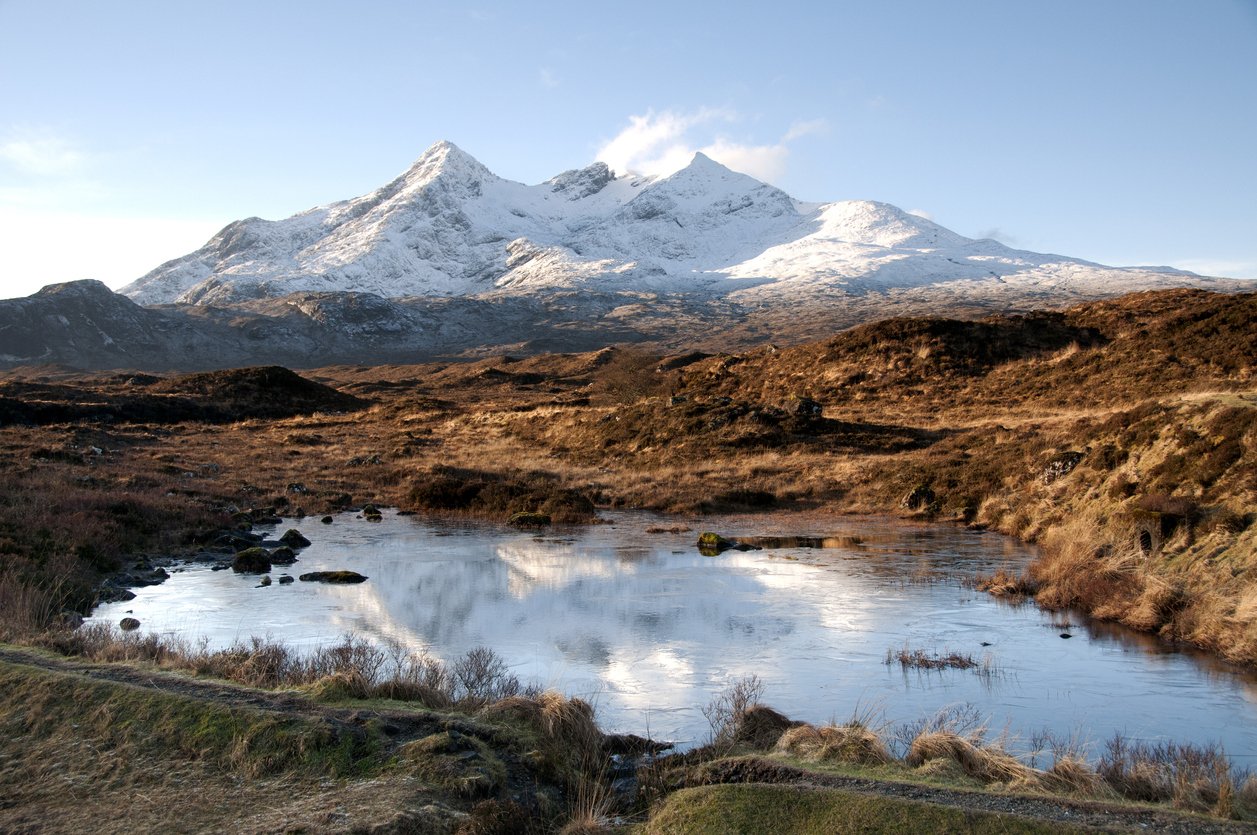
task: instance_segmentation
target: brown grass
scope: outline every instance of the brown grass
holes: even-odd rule
[[[9,400],[121,407],[136,396],[214,401],[225,424],[154,416],[154,422],[98,420],[82,409],[36,426],[0,426],[0,576],[40,591],[7,610],[18,633],[90,603],[93,583],[140,553],[172,554],[200,547],[196,537],[232,524],[230,510],[258,509],[298,517],[371,503],[502,518],[517,509],[551,513],[555,521],[588,519],[592,505],[706,512],[766,506],[902,513],[904,496],[921,485],[935,496],[922,510],[936,518],[987,527],[1045,545],[1030,578],[992,577],[992,592],[1033,591],[1047,607],[1072,606],[1248,662],[1257,661],[1257,498],[1256,293],[1230,296],[1173,290],[1081,306],[1070,311],[963,323],[931,319],[877,323],[804,345],[663,362],[636,350],[409,366],[335,367],[303,374],[326,403],[277,415],[251,411],[268,392],[245,374],[202,381],[29,370],[7,374]],[[372,405],[349,414],[336,410],[332,390]],[[1156,529],[1148,554],[1139,544],[1150,525]],[[819,404],[822,414],[799,408],[805,397]],[[55,589],[57,601],[35,601]],[[305,384],[285,376],[293,392]]]
[[[1108,742],[1097,767],[1098,772],[1108,784],[1124,797],[1140,801],[1170,803],[1177,808],[1213,813],[1218,816],[1230,818],[1235,815],[1237,790],[1229,761],[1219,745],[1202,746],[1162,743],[1131,742],[1117,736]],[[1241,775],[1241,783],[1247,783],[1248,775]]]
[[[814,762],[835,761],[871,765],[881,765],[891,761],[890,753],[879,735],[859,722],[840,725],[830,725],[819,727],[806,724],[791,728],[781,735],[776,744],[775,752]]]
[[[938,730],[924,732],[913,740],[905,760],[906,764],[912,767],[919,767],[932,760],[947,759],[954,761],[969,775],[986,783],[1013,783],[1034,784],[1038,782],[1037,772],[997,747],[982,746],[951,731]]]

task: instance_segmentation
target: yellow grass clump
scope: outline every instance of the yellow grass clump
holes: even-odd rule
[[[932,760],[944,758],[953,760],[959,764],[965,773],[986,783],[1002,783],[1037,784],[1039,773],[998,748],[980,746],[950,730],[925,731],[913,740],[905,762],[914,768]]]
[[[875,732],[859,723],[818,727],[808,724],[792,728],[782,734],[776,745],[776,753],[785,754],[809,761],[818,762],[830,761],[874,765],[886,764],[891,761],[891,756],[884,742]]]

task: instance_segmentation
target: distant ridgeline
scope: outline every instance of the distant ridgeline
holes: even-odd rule
[[[449,142],[430,147],[404,174],[369,195],[316,208],[277,222],[253,218],[232,222],[195,252],[161,265],[115,294],[92,280],[48,287],[28,298],[0,302],[0,363],[6,367],[51,363],[78,368],[197,369],[273,363],[289,366],[410,361],[498,349],[524,353],[589,350],[611,344],[646,343],[665,349],[725,350],[822,338],[854,324],[896,316],[941,315],[972,320],[996,312],[1051,308],[1138,291],[1189,287],[1230,292],[1248,288],[1249,282],[1207,278],[1167,268],[1113,268],[1067,257],[1014,250],[990,239],[972,240],[888,204],[866,201],[808,204],[698,154],[687,167],[665,178],[617,175],[600,162],[532,186],[502,179]]]

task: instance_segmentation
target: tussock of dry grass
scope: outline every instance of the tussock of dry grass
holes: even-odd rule
[[[788,730],[780,736],[775,748],[776,752],[815,762],[836,761],[872,765],[879,765],[891,762],[890,752],[878,734],[858,722],[844,725],[830,725],[819,727],[806,724]]]
[[[990,575],[975,578],[974,586],[977,590],[999,597],[1021,598],[1034,596],[1039,590],[1038,584],[1027,574],[1013,574],[1004,569],[1000,569]]]
[[[937,759],[950,759],[959,764],[965,773],[987,783],[1020,783],[1032,786],[1038,782],[1037,772],[1002,750],[992,747],[981,747],[970,740],[950,731],[939,730],[922,733],[913,740],[905,761],[910,767],[918,767],[929,761]]]

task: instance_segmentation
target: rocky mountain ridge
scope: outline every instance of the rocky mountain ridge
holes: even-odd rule
[[[394,181],[363,197],[319,207],[278,222],[251,218],[230,224],[198,251],[162,265],[120,291],[141,304],[222,304],[303,292],[349,291],[371,293],[387,298],[454,296],[589,289],[605,292],[681,292],[702,300],[721,295],[752,306],[837,292],[853,294],[968,282],[1029,284],[1065,293],[1106,288],[1110,293],[1161,288],[1196,278],[1180,271],[1106,267],[1077,259],[1015,250],[993,240],[973,240],[885,203],[853,200],[822,204],[801,203],[777,188],[731,170],[698,152],[687,167],[665,178],[618,176],[602,163],[564,173],[533,187],[503,179],[450,142],[439,142]]]
[[[389,363],[506,352],[583,351],[620,343],[645,343],[660,349],[735,350],[762,343],[788,344],[826,337],[851,325],[898,316],[942,315],[963,318],[1062,306],[1137,291],[1190,287],[1230,292],[1252,284],[1159,268],[1113,268],[1067,257],[1014,250],[992,240],[973,240],[888,204],[862,200],[810,205],[698,153],[687,167],[665,178],[618,175],[601,162],[564,172],[533,187],[503,179],[451,143],[440,142],[391,183],[361,197],[312,209],[284,220],[241,219],[228,225],[197,251],[166,263],[114,294],[94,280],[52,285],[27,298],[0,301],[0,367],[57,363],[75,368],[204,369],[261,364],[313,367],[335,363]]]

